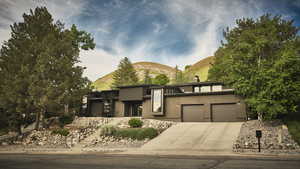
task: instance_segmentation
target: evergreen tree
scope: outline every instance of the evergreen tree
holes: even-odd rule
[[[297,33],[299,28],[293,25],[293,21],[284,20],[279,16],[272,17],[268,14],[262,16],[256,20],[250,18],[237,20],[237,27],[224,31],[224,35],[226,42],[222,42],[222,45],[215,54],[215,62],[209,72],[209,79],[214,80],[221,81],[233,87],[239,95],[245,97],[247,103],[250,107],[260,118],[267,119],[273,119],[296,111],[300,101],[300,39]]]
[[[38,7],[33,11],[31,9],[29,14],[23,14],[24,21],[19,23],[14,23],[11,27],[11,38],[5,42],[0,51],[0,74],[2,81],[0,89],[1,90],[0,97],[2,107],[9,112],[12,121],[16,121],[17,126],[20,127],[24,120],[33,113],[36,115],[36,128],[40,127],[39,122],[44,122],[45,113],[51,111],[53,108],[58,109],[63,109],[64,105],[72,104],[80,99],[84,93],[89,90],[89,83],[88,79],[82,77],[83,67],[75,65],[79,62],[79,55],[80,49],[86,50],[95,48],[93,40],[89,34],[83,31],[79,31],[74,24],[70,29],[65,29],[62,23],[58,21],[54,23],[51,15],[45,7]]]
[[[115,89],[119,86],[129,85],[133,85],[138,84],[138,79],[137,74],[132,64],[128,58],[126,56],[125,58],[121,60],[118,66],[118,68],[113,74],[113,82],[111,88],[114,89]]]
[[[152,84],[152,79],[150,75],[150,71],[148,69],[144,71],[144,75],[143,84]]]
[[[186,80],[184,73],[179,69],[177,65],[175,67],[175,77],[173,82],[174,84],[178,84],[187,82],[187,78]]]
[[[160,74],[158,75],[153,79],[153,83],[159,85],[165,85],[169,83],[170,81],[168,77],[164,74]]]

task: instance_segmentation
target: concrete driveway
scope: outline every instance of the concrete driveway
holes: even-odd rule
[[[227,153],[231,153],[233,145],[235,141],[238,136],[242,123],[242,122],[204,122],[200,123],[180,123],[171,127],[165,131],[159,136],[146,144],[140,148],[139,152],[152,151],[173,151],[177,152],[182,151],[195,151],[205,153],[203,152]]]

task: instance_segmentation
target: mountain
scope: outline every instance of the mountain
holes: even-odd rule
[[[138,62],[133,64],[134,67],[137,72],[139,79],[143,79],[144,73],[144,71],[148,69],[150,72],[150,77],[154,77],[159,74],[166,74],[170,79],[174,79],[175,75],[175,69],[169,66],[157,63],[151,62]],[[210,67],[210,63],[213,63],[214,56],[210,56],[210,57],[205,58],[192,65],[187,69],[183,71],[184,75],[188,77],[189,77],[189,81],[193,81],[193,77],[197,74],[200,78],[200,81],[207,81],[208,71]],[[113,80],[112,77],[113,72],[110,73],[96,80],[92,85],[98,90],[106,90],[110,89],[110,85],[111,85]]]
[[[200,81],[206,81],[208,77],[208,71],[211,65],[214,61],[214,56],[210,56],[203,59],[192,65],[183,72],[186,77],[189,77],[189,79],[193,79],[195,75],[198,75],[200,79]]]
[[[138,63],[134,63],[133,66],[135,69],[139,78],[139,79],[143,79],[145,70],[149,70],[151,78],[152,77],[154,77],[159,74],[166,74],[169,78],[173,79],[175,76],[175,69],[169,66],[157,63],[151,62],[136,62]],[[111,85],[113,81],[112,76],[113,78],[113,72],[110,73],[96,80],[92,85],[98,90],[106,90],[110,89],[110,85]]]

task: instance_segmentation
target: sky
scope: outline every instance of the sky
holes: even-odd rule
[[[127,57],[133,62],[146,61],[155,62],[168,65],[174,67],[177,65],[182,69],[186,65],[193,64],[206,57],[213,55],[223,38],[222,32],[227,27],[231,28],[235,26],[235,20],[240,18],[247,17],[256,18],[264,14],[269,13],[276,15],[280,15],[285,19],[294,20],[296,26],[300,26],[300,0],[0,0],[0,42],[1,44],[10,37],[10,25],[16,22],[22,22],[22,13],[28,13],[30,9],[33,9],[38,6],[46,6],[49,11],[55,20],[59,20],[63,22],[68,29],[73,23],[80,29],[91,33],[96,43],[96,49],[89,51],[81,51],[80,55],[81,65],[87,67],[83,74],[93,81],[102,76],[115,70],[121,58]]]

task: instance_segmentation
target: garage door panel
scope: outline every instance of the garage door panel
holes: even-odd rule
[[[204,106],[202,105],[183,105],[182,114],[183,118],[183,122],[203,122],[204,120],[204,112],[203,110]]]
[[[235,122],[242,121],[242,119],[238,118],[239,116],[239,108],[237,104],[218,104],[216,105],[212,105],[212,121],[215,122]]]

